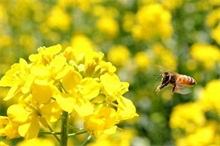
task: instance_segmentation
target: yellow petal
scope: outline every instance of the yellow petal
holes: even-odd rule
[[[80,74],[74,70],[72,70],[67,74],[65,75],[67,76],[64,76],[62,84],[63,84],[64,89],[68,92],[69,90],[73,90],[79,83],[82,78]]]
[[[82,116],[86,116],[92,114],[94,110],[94,108],[93,104],[86,99],[85,99],[82,97],[74,97],[73,99],[73,103],[72,103],[75,110],[78,114]]]
[[[52,102],[51,102],[43,106],[42,110],[41,108],[41,113],[42,117],[43,117],[49,121],[52,122],[54,122],[58,120],[60,116],[61,110],[58,104],[56,104],[58,103],[54,101]]]
[[[6,101],[14,97],[18,97],[17,98],[22,95],[21,94],[19,87],[20,86],[15,85],[11,87],[7,95],[4,99]]]
[[[118,107],[117,111],[119,120],[126,120],[131,119],[136,116],[138,116],[137,112],[136,114],[136,109],[131,100],[127,99],[128,98],[120,97],[122,98],[118,98]]]
[[[11,139],[20,137],[19,133],[18,132],[18,128],[15,124],[14,126],[11,122],[9,123],[8,123],[4,129],[4,131],[5,135],[3,136],[7,136],[7,138]]]
[[[52,94],[52,90],[51,92],[50,86],[46,85],[44,85],[34,84],[32,87],[32,92],[33,100],[36,101],[41,104],[42,103],[48,103],[50,101]]]
[[[81,90],[80,91],[80,92],[83,96],[85,98],[89,100],[90,100],[96,97],[97,96],[98,96],[100,88],[100,86],[98,82],[91,78],[85,78],[81,81],[81,85],[83,86]]]
[[[109,101],[113,101],[115,100],[123,94],[128,91],[128,89],[129,83],[125,82],[120,82],[120,81],[116,74],[109,74],[107,73],[105,74],[100,77],[103,88],[102,89],[105,95],[113,99],[108,99]]]
[[[112,126],[111,128],[107,129],[106,129],[102,132],[105,134],[114,134],[116,132],[117,128],[117,126]]]
[[[45,139],[41,138],[32,138],[34,139],[24,140],[22,141],[17,144],[17,146],[55,146],[54,142],[50,139],[46,139],[45,137]]]
[[[60,94],[62,95],[59,94],[55,96],[53,97],[55,97],[57,102],[61,109],[68,112],[72,112],[72,111],[74,107],[73,108],[74,100],[74,99],[67,94]]]
[[[36,77],[32,74],[28,74],[28,76],[27,77],[24,85],[21,89],[22,93],[25,94],[31,91],[30,90],[30,89],[33,82],[35,78]]]
[[[37,119],[35,118],[32,119],[32,120],[27,123],[23,124],[24,125],[19,126],[18,131],[21,136],[27,139],[29,139],[37,137],[39,130],[39,124]]]
[[[23,106],[17,104],[13,104],[15,105],[12,105],[8,108],[7,113],[8,116],[11,121],[19,124],[26,122],[28,118],[29,114],[24,108]]]

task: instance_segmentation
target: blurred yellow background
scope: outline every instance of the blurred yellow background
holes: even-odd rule
[[[2,77],[12,64],[18,62],[19,58],[23,58],[27,60],[29,55],[36,52],[37,48],[44,46],[51,46],[56,44],[60,44],[65,48],[69,46],[86,50],[92,48],[105,54],[105,60],[110,62],[117,67],[117,73],[122,81],[126,81],[130,83],[130,90],[125,96],[132,100],[136,107],[139,117],[128,122],[121,123],[119,126],[123,129],[114,135],[108,136],[104,135],[92,141],[89,145],[119,145],[124,146],[171,145],[184,146],[211,145],[215,146],[220,145],[220,0],[214,0],[104,0],[0,0],[0,77]],[[157,95],[155,91],[161,80],[154,77],[165,71],[176,72],[188,75],[194,78],[198,82],[195,87],[190,88],[191,92],[188,94],[177,94],[171,95],[171,88],[166,88]],[[1,115],[6,115],[7,108],[13,101],[3,102],[7,89],[0,88],[0,111]],[[78,137],[72,139],[71,145],[75,145],[84,138]],[[16,139],[11,141],[12,146],[21,141],[21,139]]]

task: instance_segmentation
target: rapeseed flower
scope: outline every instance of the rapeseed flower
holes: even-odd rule
[[[102,93],[106,96],[106,99],[107,103],[111,104],[115,101],[125,93],[129,90],[128,89],[129,83],[127,82],[121,82],[118,77],[114,74],[109,74],[105,73],[107,74],[102,75],[100,78],[102,84],[101,85],[101,89]]]
[[[182,6],[184,2],[183,0],[163,0],[162,3],[164,6],[170,10],[173,10]]]
[[[192,103],[188,103],[181,105],[176,106],[171,114],[170,125],[173,130],[173,136],[177,145],[193,145],[191,146],[198,145],[218,145],[220,144],[219,137],[220,139],[219,131],[220,129],[218,125],[219,125],[220,110],[219,102],[220,98],[218,94],[215,94],[219,92],[220,84],[219,80],[214,80],[207,84],[207,85],[203,91],[202,89],[201,96],[198,101]]]
[[[97,29],[102,33],[108,37],[111,38],[115,38],[119,31],[119,28],[118,23],[115,19],[110,17],[103,16],[97,20],[96,25]]]
[[[55,146],[55,145],[52,141],[52,140],[40,138],[33,138],[35,139],[25,140],[21,142],[19,142],[17,146],[31,146],[29,145],[36,146],[40,146],[38,145],[45,146]]]
[[[154,38],[158,38],[158,37],[162,39],[167,39],[171,37],[173,30],[171,23],[171,15],[169,11],[165,9],[162,5],[158,3],[153,3],[155,4],[151,4],[143,6],[139,9],[136,15],[137,23],[133,27],[132,33],[135,39],[140,40],[148,40]]]
[[[176,141],[177,146],[189,145],[193,146],[202,145],[218,145],[220,144],[218,130],[219,132],[219,128],[218,124],[210,122],[205,125],[201,127],[198,127],[194,132],[190,133],[188,133],[185,137],[179,138]]]
[[[213,10],[209,13],[209,14],[206,19],[206,25],[212,29],[211,32],[211,36],[219,45],[220,43],[220,39],[219,35],[220,31],[220,25],[219,20],[220,22],[220,17],[219,12],[220,14],[220,9],[218,8]]]
[[[133,130],[126,129],[124,130],[118,131],[113,135],[104,134],[98,137],[97,140],[87,145],[90,146],[104,146],[102,145],[109,146],[115,145],[120,146],[130,146],[133,139],[134,139],[135,133]]]
[[[129,61],[130,57],[130,53],[127,47],[126,46],[118,45],[120,46],[115,46],[111,47],[107,56],[107,59],[112,63],[117,66],[124,66]],[[121,55],[122,54],[124,55]]]
[[[219,49],[215,46],[199,43],[194,44],[191,48],[191,49],[190,53],[193,58],[194,59],[202,63],[203,66],[207,69],[211,69],[215,67],[215,65],[219,64],[220,60],[220,53]]]
[[[95,137],[101,135],[103,133],[108,134],[112,134],[116,132],[116,128],[118,128],[114,125],[118,123],[116,111],[112,108],[108,107],[101,107],[97,109],[97,111],[90,115],[85,117],[85,121],[84,125],[86,130],[87,130],[89,134]]]
[[[149,55],[145,52],[141,51],[142,52],[139,52],[136,54],[134,58],[134,62],[136,63],[138,69],[145,70],[149,67],[151,62],[150,59]]]
[[[194,131],[197,127],[202,126],[205,124],[206,120],[205,116],[200,105],[196,103],[187,103],[185,104],[176,106],[173,111],[171,115],[170,124],[170,126],[172,129],[179,128],[183,130],[185,131],[183,132],[190,132]]]
[[[220,23],[215,27],[217,28],[214,28],[211,32],[211,36],[219,45],[220,43],[220,34],[219,36],[220,32]]]
[[[130,12],[131,13],[127,12],[123,18],[123,23],[122,27],[123,25],[123,30],[126,32],[130,32],[132,27],[135,23],[135,14]]]
[[[6,136],[6,138],[11,139],[20,137],[20,136],[18,132],[18,127],[10,121],[9,121],[8,117],[4,116],[0,116],[0,136]]]
[[[219,16],[220,10],[220,8],[216,9],[215,9],[211,11],[208,15],[206,19],[206,25],[210,27],[214,27],[217,23],[218,25],[218,23],[220,19],[220,14]]]
[[[201,96],[198,101],[199,102],[203,105],[203,109],[206,111],[214,111],[216,112],[218,117],[220,117],[220,107],[219,103],[220,99],[220,94],[215,94],[218,93],[219,93],[220,85],[220,80],[213,80],[209,82],[206,86],[204,90],[202,91]]]
[[[155,64],[159,64],[164,68],[171,71],[175,71],[177,66],[177,59],[173,53],[172,53],[170,49],[164,48],[161,44],[157,44],[153,46],[153,52],[156,59],[154,60],[155,62]]]
[[[102,60],[104,56],[101,52],[95,52],[89,40],[84,37],[80,36],[77,38],[85,42],[82,47],[76,48],[81,45],[73,41],[73,47],[67,47],[66,49],[62,49],[61,45],[57,45],[49,47],[40,47],[37,54],[33,54],[29,56],[29,63],[23,59],[19,59],[19,63],[14,64],[9,71],[7,71],[0,81],[0,86],[11,88],[4,100],[8,100],[12,98],[16,99],[17,103],[10,106],[7,111],[8,118],[3,119],[4,123],[0,126],[1,134],[9,138],[22,137],[29,139],[37,137],[41,127],[52,129],[50,126],[52,123],[57,122],[60,118],[62,116],[61,120],[68,119],[68,114],[75,115],[83,119],[84,127],[87,132],[93,136],[97,136],[103,133],[113,134],[117,130],[117,125],[120,121],[130,119],[137,116],[135,107],[131,101],[122,96],[128,91],[129,82],[121,82],[115,73],[116,69],[110,62],[106,62]],[[7,133],[6,127],[9,129],[14,129],[11,133]],[[66,125],[62,127],[68,128],[68,126]],[[62,140],[63,134],[60,139]],[[86,48],[80,48],[86,46]]]
[[[63,31],[67,31],[69,28],[71,23],[71,19],[69,15],[60,7],[57,6],[53,8],[48,16],[48,18],[46,22],[48,23],[46,23],[50,28],[54,29],[57,29]]]

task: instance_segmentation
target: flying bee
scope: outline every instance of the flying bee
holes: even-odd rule
[[[157,87],[156,92],[159,93],[161,89],[162,89],[166,86],[169,85],[173,86],[172,91],[172,95],[175,91],[176,92],[182,93],[180,92],[179,91],[182,85],[183,86],[192,86],[196,84],[197,84],[195,80],[191,77],[189,76],[176,73],[166,72],[165,72],[161,74],[162,79],[160,85]]]

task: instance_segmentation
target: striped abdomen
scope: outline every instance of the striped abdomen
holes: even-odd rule
[[[192,77],[185,75],[178,75],[177,79],[177,83],[181,85],[192,86],[190,85],[195,85],[196,83],[196,82]]]

